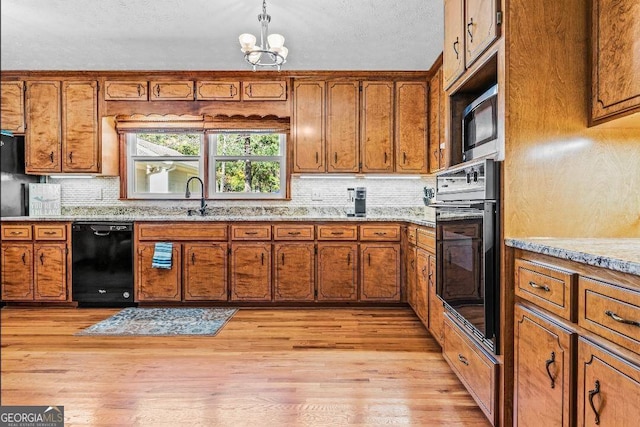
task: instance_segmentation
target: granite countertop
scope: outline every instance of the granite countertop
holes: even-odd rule
[[[640,276],[640,238],[521,238],[513,239],[505,239],[505,244],[512,247],[552,256],[612,270]]]

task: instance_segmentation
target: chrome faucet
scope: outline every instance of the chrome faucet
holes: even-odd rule
[[[189,187],[190,182],[195,179],[199,181],[201,188],[201,193],[200,208],[197,210],[193,209],[188,209],[187,214],[190,216],[198,210],[201,217],[205,215],[205,211],[207,206],[205,200],[204,188],[204,184],[202,180],[197,176],[193,176],[188,179],[186,185],[186,190],[185,197],[190,199],[191,193]]]

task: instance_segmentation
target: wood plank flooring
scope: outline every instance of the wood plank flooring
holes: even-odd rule
[[[410,309],[241,309],[216,337],[113,337],[73,336],[76,332],[116,313],[118,309],[24,308],[4,307],[1,312],[1,404],[6,405],[64,405],[66,426],[85,425],[98,426],[372,426],[388,424],[430,426],[488,426],[488,421],[443,359],[440,349]]]

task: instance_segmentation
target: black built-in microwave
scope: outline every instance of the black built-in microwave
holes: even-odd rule
[[[496,84],[482,94],[466,107],[463,112],[462,127],[462,156],[463,162],[491,155],[497,153],[497,143],[498,135],[497,124],[498,120],[497,107],[497,103],[498,85]]]

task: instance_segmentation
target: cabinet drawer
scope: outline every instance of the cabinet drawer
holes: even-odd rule
[[[287,100],[287,85],[285,81],[245,81],[243,84],[243,101],[254,101],[277,100]]]
[[[66,227],[64,224],[46,225],[40,225],[36,224],[34,227],[34,234],[36,240],[66,240]]]
[[[492,424],[495,424],[497,385],[497,362],[493,360],[481,350],[455,325],[451,319],[445,316],[444,331],[445,340],[443,354],[449,364]]]
[[[314,235],[314,225],[305,225],[298,224],[294,225],[274,225],[273,228],[274,240],[313,240],[315,236]]]
[[[231,236],[233,240],[271,240],[271,227],[268,225],[254,224],[252,225],[232,225],[231,230]]]
[[[196,240],[201,241],[205,240],[212,241],[220,241],[227,240],[227,226],[224,224],[183,223],[155,223],[151,224],[142,224],[138,225],[138,240],[165,241],[175,241]]]
[[[520,297],[537,305],[567,320],[575,321],[575,307],[576,283],[577,277],[576,273],[518,258],[515,261],[515,294]]]
[[[31,225],[2,225],[2,240],[32,240],[32,229]]]
[[[135,101],[148,101],[148,81],[106,81],[104,91],[104,99],[108,101],[124,100]]]
[[[199,81],[196,83],[197,91],[197,99],[201,100],[240,101],[240,81]]]
[[[318,225],[318,240],[357,240],[357,225]]]
[[[190,101],[194,100],[194,83],[191,81],[151,81],[150,84],[151,89],[150,92],[150,98],[152,101],[159,100],[186,100]]]
[[[400,225],[361,225],[360,228],[360,239],[370,241],[400,241]]]
[[[432,229],[417,228],[417,243],[418,247],[422,248],[430,252],[435,254],[435,231]]]
[[[417,227],[414,227],[410,226],[408,227],[407,228],[407,239],[409,243],[409,244],[416,245],[417,243]]]
[[[580,277],[579,282],[578,317],[578,324],[583,327],[609,340],[640,354],[640,292],[634,291],[585,277]]]

